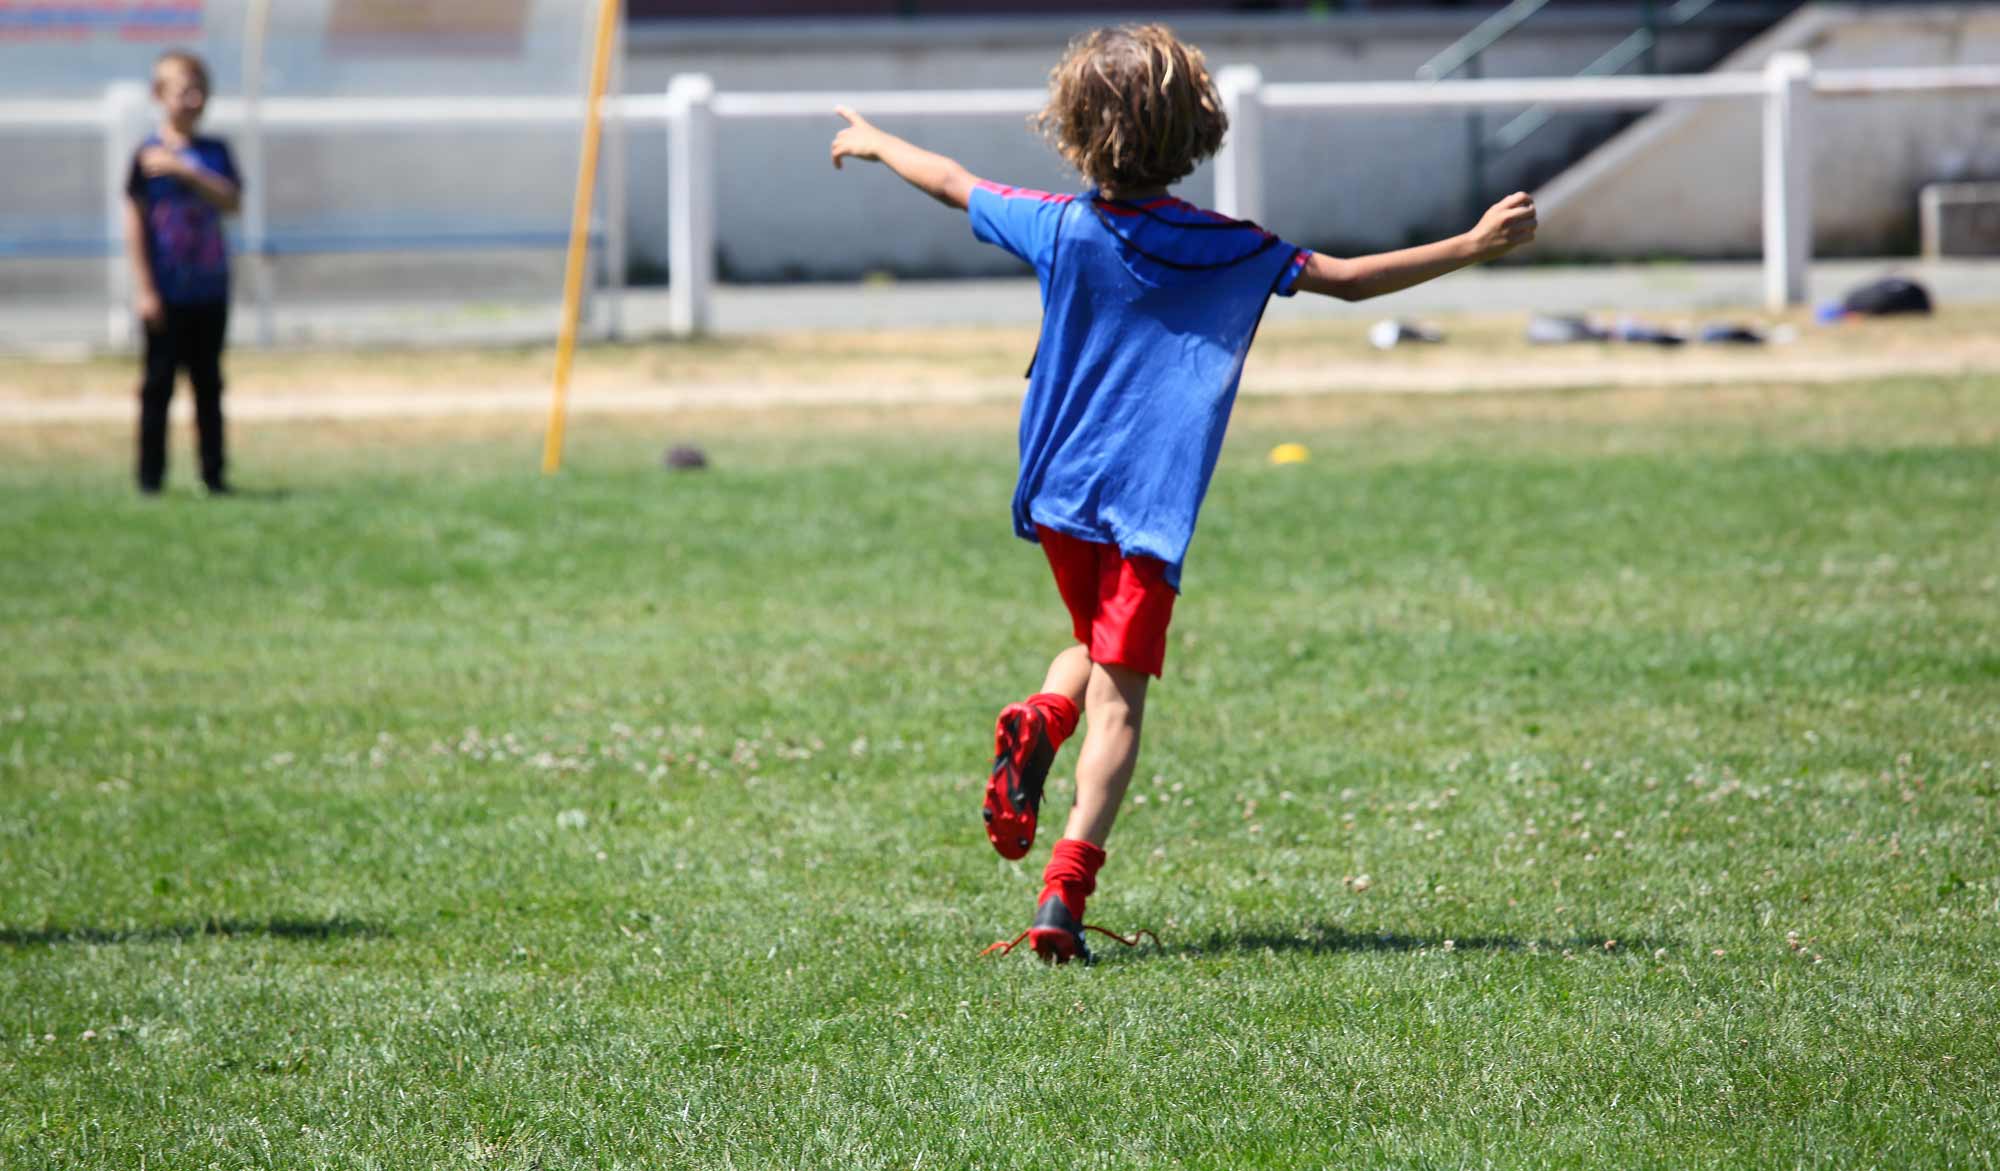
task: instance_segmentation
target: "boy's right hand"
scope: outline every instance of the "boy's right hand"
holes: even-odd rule
[[[168,177],[185,178],[189,166],[177,152],[166,147],[157,145],[144,148],[139,152],[138,161],[142,172],[149,177]]]
[[[1482,260],[1497,258],[1519,246],[1533,241],[1538,227],[1537,213],[1532,197],[1524,192],[1516,192],[1502,199],[1487,210],[1470,234],[1474,252]]]
[[[157,293],[151,290],[141,290],[136,293],[134,306],[136,314],[148,328],[156,328],[162,323],[164,316],[163,304]]]
[[[879,161],[882,142],[887,136],[850,108],[838,105],[834,111],[850,124],[834,137],[831,147],[831,160],[835,169],[841,169],[842,160],[849,157],[871,161]]]

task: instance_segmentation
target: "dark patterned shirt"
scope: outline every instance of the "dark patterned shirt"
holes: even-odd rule
[[[187,184],[171,176],[147,177],[135,154],[127,177],[126,192],[138,204],[144,225],[147,252],[159,296],[164,303],[177,306],[221,304],[229,300],[229,263],[221,212]],[[220,139],[197,137],[178,151],[183,159],[240,186],[240,180],[227,144]],[[148,137],[139,150],[163,145],[157,134]]]

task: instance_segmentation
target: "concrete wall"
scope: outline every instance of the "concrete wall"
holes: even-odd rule
[[[1752,256],[1761,253],[1761,113],[1757,102],[1730,102],[1666,108],[1639,122],[1538,192],[1545,222],[1540,248],[1547,255],[1633,257],[1651,254],[1702,257]],[[1918,190],[1931,181],[2000,177],[2000,94],[1964,97],[1848,98],[1817,101],[1812,119],[1815,251],[1821,255],[1907,254],[1916,251]],[[1775,52],[1793,48],[1811,53],[1817,68],[2000,64],[2000,7],[1971,5],[1895,7],[1818,5],[1801,11],[1729,58],[1719,69],[1756,70]]]

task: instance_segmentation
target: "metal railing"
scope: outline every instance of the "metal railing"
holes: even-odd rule
[[[1690,23],[1715,4],[1718,0],[1680,0],[1656,17],[1654,5],[1648,0],[1643,4],[1641,25],[1607,51],[1583,67],[1576,75],[1582,77],[1618,75],[1637,61],[1644,66],[1642,73],[1657,73],[1654,63],[1661,28],[1676,28]],[[1502,155],[1530,138],[1551,120],[1551,113],[1546,105],[1538,105],[1516,116],[1489,136],[1492,144]]]
[[[1433,82],[1447,80],[1464,68],[1477,78],[1479,60],[1487,50],[1525,23],[1549,4],[1552,0],[1513,0],[1508,5],[1484,19],[1450,45],[1431,58],[1415,72],[1419,80]]]
[[[1678,0],[1662,15],[1656,0],[1637,0],[1637,26],[1616,44],[1583,67],[1574,77],[1616,76],[1636,62],[1646,74],[1656,74],[1660,29],[1685,26],[1715,5],[1718,0]],[[1483,56],[1542,11],[1550,0],[1515,0],[1485,19],[1425,63],[1415,73],[1419,80],[1437,82],[1461,73],[1470,80],[1484,77]],[[1509,153],[1543,128],[1555,116],[1548,104],[1538,104],[1514,116],[1490,135],[1482,111],[1469,111],[1466,118],[1467,180],[1465,195],[1467,214],[1477,214],[1485,205],[1487,174],[1492,157]]]
[[[1483,55],[1545,8],[1551,0],[1513,0],[1509,4],[1488,16],[1417,69],[1416,76],[1420,81],[1441,82],[1462,72],[1466,79],[1477,80],[1483,77]],[[1475,216],[1485,205],[1485,178],[1488,167],[1485,118],[1479,109],[1467,111],[1465,119],[1467,162],[1464,191],[1465,213]]]

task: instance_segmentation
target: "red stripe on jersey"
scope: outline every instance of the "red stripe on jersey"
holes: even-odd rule
[[[1000,184],[979,178],[975,184],[977,188],[1005,198],[1015,198],[1030,199],[1044,203],[1067,203],[1073,201],[1074,195],[1058,194]]]

